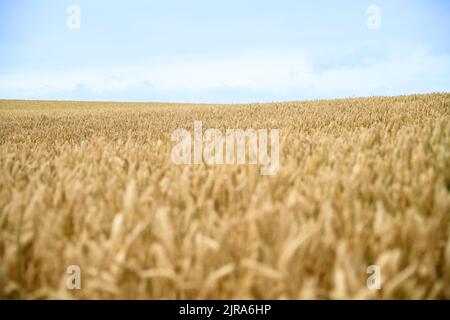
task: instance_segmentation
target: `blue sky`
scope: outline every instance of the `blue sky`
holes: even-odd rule
[[[450,91],[450,1],[377,1],[346,0],[338,1],[266,1],[262,0],[192,1],[171,0],[161,1],[130,0],[121,2],[97,0],[56,1],[52,0],[24,0],[10,1],[0,0],[0,98],[141,101],[206,102],[225,102],[276,101],[380,95],[390,95]],[[66,10],[71,4],[80,7],[80,29],[70,29],[66,24],[71,15]],[[379,29],[368,29],[367,20],[373,18],[373,12],[367,12],[369,5],[376,5],[380,10]]]

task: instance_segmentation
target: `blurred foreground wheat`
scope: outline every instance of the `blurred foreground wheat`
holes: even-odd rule
[[[13,101],[0,100],[0,298],[124,298],[128,299],[239,298],[291,299],[304,298],[450,298],[450,94],[245,105],[191,105]],[[205,128],[279,128],[281,142],[280,169],[275,176],[261,176],[257,167],[252,165],[180,166],[170,163],[171,132],[178,128],[192,128],[194,120],[202,120]],[[82,274],[82,289],[69,291],[66,287],[66,267],[79,264]],[[366,268],[374,264],[381,267],[382,290],[368,290]]]

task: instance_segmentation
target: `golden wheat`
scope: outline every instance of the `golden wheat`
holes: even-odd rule
[[[450,298],[450,94],[240,105],[141,104],[17,101],[0,100],[0,298],[123,298],[127,299],[242,298],[260,299],[337,298]],[[205,128],[276,128],[280,130],[280,169],[275,176],[261,176],[256,165],[174,165],[170,160],[171,145],[170,134],[177,128],[191,129],[195,120],[202,120]],[[66,269],[70,264],[81,267],[81,290],[66,289]],[[366,286],[368,265],[379,265],[381,272],[382,290],[369,290]]]

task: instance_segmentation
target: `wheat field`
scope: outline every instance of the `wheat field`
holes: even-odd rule
[[[210,299],[450,299],[450,93],[406,96],[238,105],[29,101],[0,100],[0,299]],[[203,126],[217,128],[278,128],[280,132],[280,168],[275,176],[261,176],[257,165],[175,165],[169,160],[173,143],[169,137],[176,128],[192,129],[195,120],[203,120]],[[81,289],[67,289],[67,267],[75,264],[81,269]],[[370,265],[380,266],[382,288],[371,291],[366,285]]]

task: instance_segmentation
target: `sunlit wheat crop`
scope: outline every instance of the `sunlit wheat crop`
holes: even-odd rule
[[[108,298],[143,299],[226,298],[287,299],[310,298],[450,298],[450,94],[415,95],[414,96],[239,105],[144,104],[19,101],[0,101],[0,298]],[[177,128],[192,129],[194,121],[202,121],[205,128],[277,128],[280,132],[280,169],[273,177],[260,175],[258,165],[174,165],[169,158],[173,146],[169,136]],[[375,264],[381,269],[381,290],[370,290],[366,285],[367,267]],[[69,290],[66,285],[68,265],[79,265],[81,272],[81,290]]]

